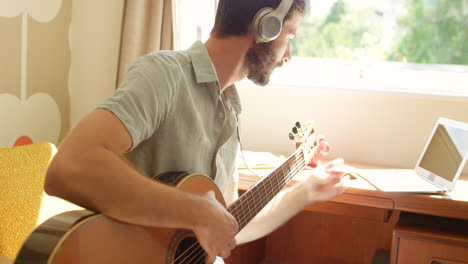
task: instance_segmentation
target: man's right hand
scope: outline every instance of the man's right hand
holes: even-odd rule
[[[205,208],[200,208],[200,215],[199,213],[200,220],[193,230],[199,242],[205,251],[207,255],[205,263],[210,264],[214,262],[217,256],[224,258],[229,257],[230,253],[236,246],[235,236],[238,230],[238,225],[236,220],[226,209],[222,204],[217,201],[213,191],[209,191],[203,196],[207,201]]]

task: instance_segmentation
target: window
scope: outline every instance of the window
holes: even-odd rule
[[[275,72],[270,80],[272,85],[292,84],[302,86],[361,89],[367,90],[426,93],[460,96],[468,96],[468,44],[468,1],[464,0],[312,0],[310,13],[300,25],[296,39],[292,43],[293,60],[289,64]],[[196,40],[205,41],[208,37],[214,21],[217,0],[176,0],[176,49],[186,49]]]
[[[298,84],[303,83],[320,86],[413,92],[412,91],[437,94],[468,95],[466,85],[468,81],[468,26],[468,0],[315,0],[311,2],[311,13],[301,24],[292,48],[294,58],[290,69],[281,69],[282,77],[276,73],[274,81],[282,83],[286,77]]]
[[[188,49],[196,40],[200,40],[203,42],[207,40],[210,32],[214,23],[217,1],[218,0],[174,0],[175,4],[175,47],[177,50],[182,49]]]
[[[468,33],[466,29],[468,25],[468,2],[464,0],[339,0],[332,1],[318,0],[313,2],[312,13],[301,25],[299,40],[295,44],[295,55],[311,57],[329,57],[343,59],[379,61],[394,61],[414,63],[439,64],[453,64],[464,65],[468,64]]]

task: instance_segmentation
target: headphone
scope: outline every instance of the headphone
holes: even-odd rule
[[[277,38],[281,31],[282,27],[283,20],[286,15],[293,4],[293,0],[282,0],[278,7],[274,9],[270,7],[266,7],[259,10],[256,14],[253,20],[253,31],[257,41],[264,42],[268,42],[272,41]]]

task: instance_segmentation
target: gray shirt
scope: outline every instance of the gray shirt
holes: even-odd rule
[[[151,53],[140,58],[129,70],[120,86],[113,95],[97,107],[104,108],[114,113],[123,123],[132,137],[133,144],[130,152],[125,155],[141,173],[151,177],[167,171],[185,171],[191,173],[201,173],[211,177],[223,193],[227,184],[237,180],[236,167],[236,156],[239,146],[237,130],[238,119],[241,109],[238,95],[234,84],[221,92],[216,72],[205,46],[200,42],[196,42],[186,51],[162,51]]]

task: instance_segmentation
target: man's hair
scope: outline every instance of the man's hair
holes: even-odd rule
[[[267,7],[277,8],[282,0],[219,0],[214,26],[210,34],[215,37],[222,38],[230,36],[238,36],[245,35],[249,29],[249,25],[251,24],[256,13],[262,8]],[[293,3],[284,20],[285,22],[295,12],[299,12],[303,14],[309,9],[309,0],[293,0]]]

